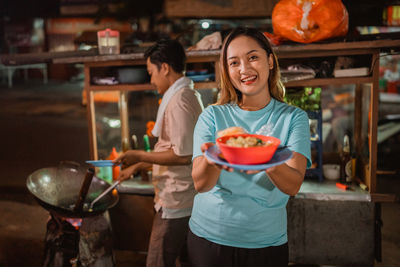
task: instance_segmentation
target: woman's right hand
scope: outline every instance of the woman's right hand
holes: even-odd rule
[[[200,148],[201,148],[201,150],[203,153],[209,148],[215,145],[214,143],[210,142],[206,143],[203,143]]]
[[[206,159],[207,163],[216,167],[220,169],[223,169],[227,171],[232,172],[233,170],[233,168],[231,168],[225,165],[221,165],[216,163],[215,162],[210,160],[206,157],[203,157]],[[210,142],[208,143],[203,143],[201,146],[201,150],[203,153],[203,155],[205,151],[216,144]]]

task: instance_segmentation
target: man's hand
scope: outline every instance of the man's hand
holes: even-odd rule
[[[131,165],[135,164],[141,161],[141,155],[146,152],[139,150],[129,150],[118,157],[117,159],[113,160],[113,163],[118,165],[120,164],[122,165],[122,169],[124,169]]]
[[[136,165],[132,165],[120,171],[119,175],[117,179],[118,180],[122,182],[131,178],[135,173],[139,171],[138,166],[138,164],[134,164]]]

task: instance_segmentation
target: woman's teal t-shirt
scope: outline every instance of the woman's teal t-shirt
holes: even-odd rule
[[[250,175],[236,171],[230,172],[222,171],[216,186],[206,193],[199,193],[195,196],[192,214],[189,224],[190,228],[193,233],[210,241],[223,245],[246,248],[258,248],[281,245],[287,242],[287,223],[286,206],[289,196],[281,192],[270,180],[265,172]],[[262,110],[252,111],[241,110],[237,105],[228,104],[224,105],[215,105],[207,107],[200,116],[197,122],[194,133],[194,140],[193,159],[202,155],[200,147],[205,142],[215,142],[217,132],[226,128],[236,126],[242,127],[249,133],[255,133],[262,128],[269,130],[268,134],[280,139],[282,145],[288,145],[292,151],[298,152],[307,158],[308,166],[311,166],[310,153],[310,134],[308,116],[303,110],[272,99]]]

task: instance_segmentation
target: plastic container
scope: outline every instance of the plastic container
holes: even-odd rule
[[[149,76],[146,68],[132,67],[125,68],[127,67],[123,68],[118,68],[118,81],[122,84],[137,84],[146,83],[150,82],[150,76]]]
[[[323,167],[323,171],[324,177],[328,180],[338,180],[340,176],[340,165],[338,164],[324,164]]]
[[[97,174],[98,177],[106,181],[106,182],[111,184],[113,180],[113,178],[112,167],[108,167],[109,166],[105,167],[98,167],[99,171]]]
[[[118,31],[115,31],[110,29],[106,29],[103,31],[97,31],[99,55],[100,54],[119,54],[120,52],[120,35]]]

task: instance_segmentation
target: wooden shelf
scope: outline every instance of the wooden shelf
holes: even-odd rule
[[[287,87],[298,87],[322,86],[327,85],[350,84],[355,84],[372,83],[373,81],[372,77],[346,77],[344,78],[324,78],[310,79],[295,81],[291,81],[283,84]],[[128,84],[106,85],[90,85],[88,90],[99,91],[112,91],[116,90],[125,91],[136,91],[153,90],[157,90],[150,84],[146,83],[144,84]],[[213,81],[207,82],[195,82],[195,89],[203,89],[218,88],[217,83]]]
[[[91,91],[139,91],[152,90],[156,90],[156,88],[150,84],[148,83],[144,83],[146,84],[127,84],[105,85],[91,85],[87,88]],[[217,88],[217,83],[212,81],[208,82],[195,82],[195,89],[206,89]]]
[[[399,201],[399,197],[395,194],[386,194],[372,193],[371,196],[372,201],[375,202],[391,202],[389,203],[397,202]]]
[[[207,89],[216,88],[218,87],[216,82],[211,81],[209,82],[195,82],[194,84],[194,88],[197,89]]]
[[[356,84],[371,83],[373,82],[373,78],[368,76],[369,77],[354,77],[332,78],[322,78],[310,79],[295,81],[290,81],[283,84],[287,87],[298,87],[296,86],[303,87],[321,86],[328,85],[349,84]]]
[[[371,193],[376,193],[377,141],[377,129],[379,98],[378,92],[379,86],[379,61],[380,53],[384,51],[400,51],[400,40],[378,40],[373,41],[326,43],[284,45],[273,48],[279,59],[288,64],[292,62],[301,62],[306,59],[311,59],[342,56],[351,57],[361,57],[366,60],[361,63],[370,69],[370,76],[356,77],[320,78],[286,82],[285,87],[310,87],[349,84],[355,84],[354,109],[354,139],[356,150],[356,156],[360,163],[359,175],[369,188]],[[121,106],[120,110],[121,122],[121,135],[122,139],[128,138],[127,107],[127,91],[133,91],[156,90],[150,83],[142,84],[96,85],[91,85],[91,70],[95,68],[146,65],[142,52],[129,54],[109,55],[78,54],[74,57],[62,58],[54,58],[53,63],[84,63],[85,81],[85,89],[90,92],[107,91],[120,91]],[[187,51],[187,63],[199,63],[208,62],[214,65],[216,81],[200,82],[195,82],[195,89],[217,88],[220,71],[219,60],[220,50],[208,50],[206,51]],[[89,140],[92,158],[97,159],[97,144],[95,110],[93,94],[88,94],[88,116]],[[368,130],[367,134],[362,134],[363,126],[362,114],[367,109],[369,113]],[[368,140],[368,156],[363,155],[363,147]],[[363,100],[365,97],[370,99],[367,107]],[[369,88],[364,88],[361,84],[371,84]],[[374,199],[382,199],[377,194]]]
[[[150,84],[148,83],[144,83],[146,84],[126,84],[106,85],[91,85],[87,88],[91,91],[137,91],[152,90],[156,90],[156,88]]]

